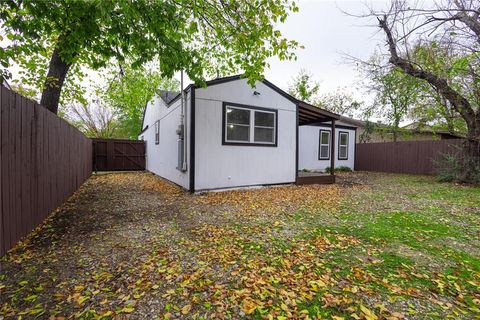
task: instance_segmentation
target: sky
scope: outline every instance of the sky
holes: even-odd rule
[[[377,46],[382,46],[385,42],[383,36],[371,21],[350,16],[341,11],[353,14],[360,14],[367,11],[365,1],[340,1],[300,0],[299,5],[300,11],[291,15],[279,28],[283,35],[290,39],[296,40],[306,48],[297,50],[297,61],[280,61],[276,59],[270,59],[271,68],[265,75],[267,79],[286,90],[291,80],[302,68],[308,70],[316,80],[320,82],[321,92],[325,93],[334,90],[338,87],[346,87],[354,91],[359,78],[354,66],[348,63],[345,58],[345,53],[364,60],[372,55]],[[385,1],[368,2],[369,7],[380,8],[389,3]]]

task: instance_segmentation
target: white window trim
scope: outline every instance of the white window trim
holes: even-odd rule
[[[273,146],[277,146],[277,128],[278,124],[277,119],[277,113],[275,110],[269,111],[271,110],[260,109],[256,107],[240,106],[233,104],[225,103],[222,112],[224,112],[225,121],[224,126],[224,135],[223,139],[224,143],[229,144],[235,145],[236,144],[240,145]],[[228,121],[228,109],[246,110],[250,112],[249,121],[249,125],[243,124],[232,124],[239,126],[244,126],[249,128],[248,141],[242,140],[230,140],[227,135],[229,122]],[[255,126],[255,112],[268,113],[273,114],[273,127],[267,126]],[[273,142],[255,141],[255,128],[273,129]]]
[[[349,132],[344,131],[340,131],[342,132],[339,132],[338,141],[338,160],[348,160],[349,150],[348,151],[349,145]],[[341,147],[345,147],[346,151],[346,157],[341,157],[340,154]],[[341,142],[341,135],[346,135],[346,144],[342,145]]]
[[[330,153],[331,147],[330,148],[331,142],[331,131],[321,129],[319,132],[319,154],[318,156],[319,160],[330,160],[330,156],[331,152]],[[324,146],[328,146],[328,156],[326,157],[322,157],[321,152],[321,147]],[[323,133],[327,133],[328,135],[328,143],[326,144],[322,144],[322,135]]]

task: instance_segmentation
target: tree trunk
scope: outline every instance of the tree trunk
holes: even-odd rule
[[[473,127],[468,126],[467,137],[467,144],[466,148],[467,156],[468,156],[473,160],[480,164],[480,118],[477,118],[475,122],[475,126]]]
[[[71,64],[63,61],[59,54],[59,50],[55,48],[50,61],[49,68],[42,95],[40,103],[42,105],[55,114],[57,114],[59,101],[62,88]]]

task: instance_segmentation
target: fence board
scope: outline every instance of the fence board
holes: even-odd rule
[[[94,169],[100,171],[111,171],[134,170],[145,170],[145,142],[140,140],[112,139],[97,139],[93,139],[93,147]]]
[[[0,257],[5,252],[46,218],[48,214],[60,205],[91,175],[92,163],[92,144],[90,140],[72,126],[43,107],[11,91],[0,85]]]
[[[454,139],[452,140],[412,141],[393,142],[371,143],[356,144],[355,165],[355,170],[415,174],[421,174],[430,175],[435,173],[434,160],[438,160],[442,154],[450,153],[451,154],[458,152],[458,147],[465,141],[461,139]]]

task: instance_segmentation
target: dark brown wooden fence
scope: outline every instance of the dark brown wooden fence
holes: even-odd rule
[[[145,170],[145,142],[140,140],[110,139],[92,139],[93,143],[93,166],[95,171],[113,171],[136,170]]]
[[[442,154],[459,152],[459,148],[464,141],[460,139],[452,140],[416,141],[389,142],[379,143],[370,143],[356,144],[355,159],[355,170],[415,174],[425,174],[427,175],[435,173],[434,161],[440,158]]]
[[[91,174],[92,170],[91,153],[92,144],[90,139],[86,138],[81,132],[43,107],[1,86],[0,87],[0,196],[0,257],[17,242],[45,219],[51,212],[65,201]]]

